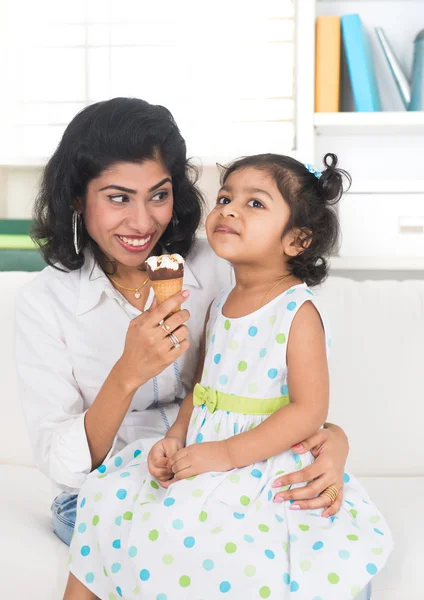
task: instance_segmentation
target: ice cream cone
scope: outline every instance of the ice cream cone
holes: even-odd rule
[[[168,299],[177,293],[182,291],[183,283],[183,277],[179,277],[174,279],[160,280],[151,280],[151,285],[154,291],[155,296],[159,304],[161,304]],[[177,306],[170,314],[172,314],[181,310],[181,306]]]

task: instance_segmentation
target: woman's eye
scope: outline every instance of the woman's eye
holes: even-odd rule
[[[230,203],[230,199],[226,197],[219,197],[217,200],[217,204],[224,205],[224,204],[228,204]]]
[[[124,201],[129,200],[128,196],[124,194],[120,194],[118,195],[109,195],[108,198],[115,203],[119,204],[120,203],[124,203]]]
[[[167,199],[169,195],[169,192],[165,191],[160,191],[162,192],[159,192],[152,197],[152,200],[157,202],[161,202]]]
[[[256,200],[252,200],[247,204],[255,208],[265,208],[263,204],[260,201]]]

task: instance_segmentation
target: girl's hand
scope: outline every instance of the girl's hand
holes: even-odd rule
[[[179,450],[184,447],[184,442],[181,438],[170,436],[158,441],[151,449],[148,456],[148,467],[150,474],[156,478],[163,487],[168,487],[163,485],[167,481],[173,478],[173,473],[168,464],[169,459]]]
[[[326,508],[321,515],[327,517],[334,515],[339,511],[342,500],[345,464],[349,449],[347,437],[340,427],[330,424],[326,429],[322,429],[312,436],[293,447],[293,451],[300,455],[310,450],[316,459],[314,463],[299,471],[279,477],[274,483],[272,487],[280,487],[298,483],[309,482],[305,487],[288,490],[276,494],[274,501],[280,502],[290,500],[296,501],[289,508],[294,509],[311,509]],[[332,484],[340,491],[334,503],[326,496],[320,496],[321,492]]]
[[[197,475],[207,472],[224,472],[233,469],[227,449],[226,440],[217,442],[209,442],[194,444],[180,450],[169,460],[169,467],[174,474],[174,478],[168,484]]]
[[[133,319],[129,324],[123,353],[117,364],[128,392],[134,392],[147,381],[160,373],[182,355],[189,347],[188,330],[185,324],[190,316],[188,310],[181,310],[167,317],[171,312],[187,300],[190,291],[184,290],[159,305],[155,299],[150,309]],[[180,348],[175,348],[169,337],[170,332],[174,334],[180,343]],[[163,320],[163,327],[159,324]]]

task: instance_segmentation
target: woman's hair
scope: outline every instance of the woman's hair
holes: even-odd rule
[[[158,252],[178,253],[184,256],[188,254],[194,242],[195,234],[200,222],[204,203],[202,195],[196,185],[198,177],[197,169],[188,162],[186,155],[186,145],[170,111],[161,106],[157,106],[136,98],[116,98],[91,105],[78,113],[68,126],[55,152],[45,167],[39,193],[36,199],[33,213],[34,225],[30,234],[40,248],[46,263],[52,266],[57,262],[70,271],[78,269],[84,264],[84,253],[76,254],[73,242],[72,218],[77,198],[84,204],[88,183],[114,164],[120,162],[141,163],[146,160],[159,159],[171,176],[174,196],[173,217],[160,241]],[[89,248],[101,266],[115,272],[115,265],[106,258],[98,245],[88,234],[83,219],[79,237],[81,249]]]
[[[282,236],[292,230],[299,230],[300,234],[299,242],[303,249],[298,255],[289,258],[288,265],[293,275],[312,286],[320,284],[328,276],[328,264],[325,258],[335,249],[339,235],[339,225],[336,213],[332,207],[339,201],[343,193],[343,176],[347,179],[350,187],[351,177],[346,171],[337,168],[338,159],[335,154],[327,153],[323,160],[325,167],[319,177],[309,170],[307,166],[289,156],[273,154],[263,154],[246,157],[237,160],[224,170],[221,177],[221,182],[223,186],[228,177],[237,170],[250,167],[266,172],[272,177],[284,199],[290,207],[290,217]]]

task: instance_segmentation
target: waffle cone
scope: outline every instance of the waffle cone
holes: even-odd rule
[[[161,304],[168,299],[177,293],[182,291],[183,283],[183,276],[178,278],[165,280],[151,280],[151,285],[154,291],[155,296],[159,304]],[[170,314],[180,311],[182,306],[177,306]]]

